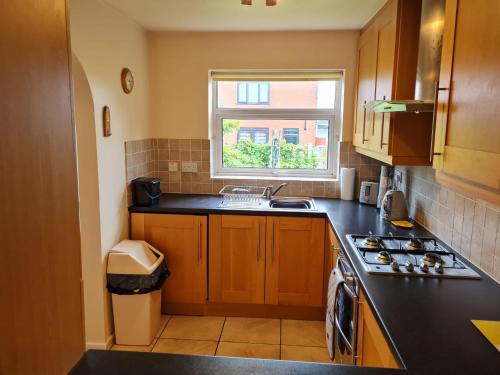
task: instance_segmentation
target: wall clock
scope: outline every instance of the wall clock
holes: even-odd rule
[[[131,71],[127,68],[123,68],[121,74],[121,83],[123,91],[127,94],[131,92],[134,86],[134,79]]]

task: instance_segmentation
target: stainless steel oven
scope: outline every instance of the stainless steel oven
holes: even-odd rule
[[[357,329],[358,308],[359,302],[358,293],[359,291],[357,278],[344,253],[340,250],[336,266],[330,276],[328,292],[328,306],[326,316],[326,337],[330,356],[334,358],[334,363],[355,365],[356,353]]]

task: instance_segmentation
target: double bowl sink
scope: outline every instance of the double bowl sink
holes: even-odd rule
[[[222,202],[218,208],[251,210],[270,210],[305,211],[316,211],[317,209],[313,198],[305,197],[274,197],[270,199],[261,198],[257,202],[251,200],[247,201],[243,200],[233,201],[230,200]]]

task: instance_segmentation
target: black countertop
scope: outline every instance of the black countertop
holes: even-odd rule
[[[130,207],[129,212],[196,214],[222,213],[229,214],[313,216],[327,217],[352,263],[380,324],[405,370],[373,369],[334,365],[308,364],[294,362],[150,354],[89,351],[74,369],[74,374],[133,374],[137,373],[148,374],[233,374],[237,373],[274,374],[385,374],[404,371],[408,374],[500,374],[500,354],[471,323],[471,319],[500,320],[500,285],[466,260],[458,256],[481,275],[482,280],[446,279],[368,275],[347,243],[346,234],[363,234],[371,230],[374,234],[408,235],[431,236],[429,232],[417,225],[412,230],[400,229],[380,219],[376,208],[355,202],[332,199],[315,199],[318,208],[317,212],[261,211],[217,209],[221,200],[220,196],[169,194],[164,194],[156,207]]]

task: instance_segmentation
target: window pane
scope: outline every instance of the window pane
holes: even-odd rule
[[[244,103],[247,102],[247,87],[246,83],[238,83],[238,100],[236,100],[240,103]]]
[[[258,144],[264,144],[268,143],[269,131],[269,129],[268,128],[264,128],[260,129],[256,128],[255,130],[254,128],[253,138],[254,142]]]
[[[247,128],[241,128],[238,132],[238,142],[247,141],[251,141],[252,139],[251,129]]]
[[[321,123],[328,130],[329,120],[314,120],[238,119],[231,119],[227,118],[222,120],[223,148],[223,168],[254,168],[277,169],[327,169],[328,138],[317,138],[317,124]]]
[[[297,128],[292,129],[288,128],[283,130],[283,138],[285,139],[286,143],[293,144],[298,144],[299,142],[299,129]]]
[[[251,104],[257,104],[259,101],[259,84],[255,82],[252,82],[247,84],[248,86],[248,103]]]
[[[338,81],[282,81],[260,82],[219,81],[217,84],[217,104],[218,108],[278,108],[298,109],[333,109],[335,101],[335,91]],[[245,92],[247,96],[243,101],[240,92],[241,86],[248,87],[248,94]]]
[[[335,82],[329,81],[319,81],[317,87],[317,108],[326,109],[330,108],[334,108],[335,98]]]
[[[316,123],[316,136],[317,138],[321,138],[328,139],[329,127],[328,121],[322,120],[317,120]]]
[[[259,103],[268,103],[269,101],[269,83],[265,82],[267,83],[260,83],[259,86]]]

